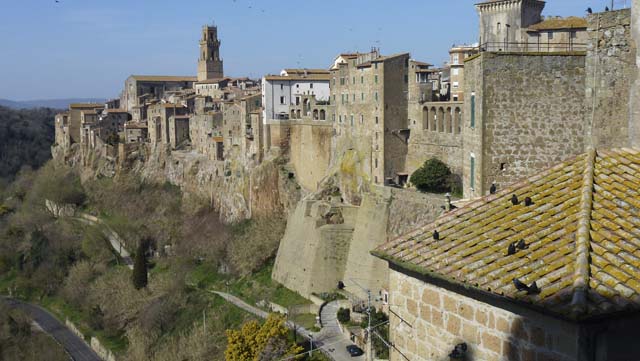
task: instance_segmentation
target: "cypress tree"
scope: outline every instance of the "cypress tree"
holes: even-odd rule
[[[132,276],[132,281],[135,288],[139,290],[146,287],[148,282],[147,274],[147,270],[146,249],[148,242],[144,239],[139,242],[134,261],[134,266]]]

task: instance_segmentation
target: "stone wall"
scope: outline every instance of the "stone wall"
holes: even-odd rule
[[[636,50],[634,80],[630,94],[630,108],[631,110],[629,131],[630,137],[630,145],[634,147],[640,147],[640,75],[640,52]],[[635,5],[631,9],[631,21],[632,39],[636,49],[640,49],[640,6]]]
[[[417,169],[423,165],[425,161],[431,158],[436,158],[446,163],[455,174],[462,174],[462,142],[461,127],[463,102],[443,102],[421,103],[417,102],[409,105],[409,124],[410,134],[407,158],[404,171],[410,175]],[[433,119],[441,114],[444,116],[442,127]],[[445,123],[444,119],[451,123]]]
[[[396,314],[390,314],[390,340],[409,360],[418,361],[449,360],[448,355],[457,344],[464,342],[469,348],[467,359],[477,361],[509,361],[552,360],[564,361],[577,360],[578,354],[578,330],[575,325],[538,314],[530,313],[517,314],[473,299],[421,281],[395,270],[390,270],[390,306]],[[396,351],[391,351],[391,361],[403,361],[406,359]]]
[[[305,123],[301,122],[296,122],[291,124],[290,146],[290,161],[294,168],[297,182],[303,187],[310,191],[316,191],[320,182],[327,175],[331,154],[331,145],[333,129],[331,124],[314,122]]]
[[[588,17],[588,26],[589,44],[586,60],[586,76],[585,123],[593,125],[587,128],[587,135],[591,141],[587,145],[592,145],[598,148],[613,148],[627,146],[629,141],[629,131],[630,109],[629,105],[630,91],[637,70],[635,65],[636,53],[636,45],[631,36],[631,13],[629,9],[594,14]]]
[[[468,198],[486,194],[492,182],[496,182],[499,188],[515,182],[529,175],[583,152],[585,128],[584,122],[585,72],[585,56],[580,53],[557,53],[549,54],[527,53],[485,53],[465,63],[469,67],[465,82],[465,94],[475,93],[475,128],[470,125],[471,100],[465,103],[465,124],[463,128],[464,193]],[[477,182],[472,192],[469,177],[471,152],[476,156],[475,166]]]

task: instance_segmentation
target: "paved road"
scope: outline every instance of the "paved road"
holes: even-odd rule
[[[364,360],[365,356],[353,357],[346,351],[346,346],[353,344],[349,338],[344,334],[341,331],[337,317],[339,306],[336,300],[325,305],[321,312],[322,329],[315,337],[321,347],[329,352],[333,359],[339,361],[360,360]]]
[[[41,328],[63,346],[74,361],[102,361],[85,342],[66,327],[52,315],[43,309],[34,305],[21,302],[13,299],[3,298],[10,306],[18,308],[26,312],[34,321]]]
[[[133,269],[133,261],[129,253],[124,246],[124,242],[118,234],[96,217],[87,214],[81,213],[76,219],[84,223],[89,224],[96,226],[102,226],[104,235],[107,237],[113,250],[119,254],[121,258],[128,268]]]

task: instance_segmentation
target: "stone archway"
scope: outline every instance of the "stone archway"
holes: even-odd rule
[[[424,107],[422,111],[422,129],[425,130],[429,130],[429,118],[430,114],[429,113],[429,109],[426,107]]]
[[[445,111],[444,108],[440,107],[439,109],[438,107],[438,132],[444,132],[445,115]]]
[[[461,121],[462,117],[461,110],[459,107],[456,107],[454,111],[454,130],[455,134],[460,134],[461,132]]]
[[[445,117],[445,129],[447,133],[453,133],[453,127],[452,114],[452,110],[449,106],[446,110]]]

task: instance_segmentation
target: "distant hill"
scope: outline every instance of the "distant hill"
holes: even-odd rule
[[[106,99],[92,98],[72,98],[68,99],[51,99],[37,100],[19,101],[15,101],[4,99],[0,99],[0,106],[3,106],[14,109],[31,109],[43,107],[45,108],[60,109],[67,109],[69,104],[74,103],[104,103]]]
[[[54,117],[56,110],[47,108],[29,109],[16,110],[0,106],[0,189],[4,181],[11,181],[23,165],[36,169],[51,158],[51,146],[54,141]]]

